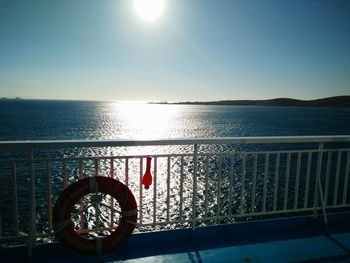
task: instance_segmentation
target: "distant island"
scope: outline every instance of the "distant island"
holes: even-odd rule
[[[3,100],[20,100],[23,98],[17,97],[1,97],[0,99]]]
[[[189,101],[185,102],[151,102],[151,104],[171,104],[194,105],[230,105],[253,106],[291,106],[314,107],[350,107],[350,96],[333,96],[335,97],[330,97],[312,100],[303,100],[288,98],[279,98],[264,100],[224,100],[216,101],[198,102],[200,101],[192,102]]]

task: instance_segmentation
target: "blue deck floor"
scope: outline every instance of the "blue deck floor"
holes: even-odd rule
[[[350,262],[349,252],[327,237],[323,235],[313,237],[278,241],[267,242],[256,244],[237,246],[233,246],[218,248],[195,251],[190,251],[183,253],[159,255],[122,261],[128,263],[136,263],[170,262],[190,262],[188,263],[201,262],[205,263],[214,262],[242,262],[246,263],[251,262]],[[341,242],[350,244],[350,233],[333,235],[333,238],[341,240]],[[111,261],[114,262],[123,262],[121,261]]]
[[[259,221],[211,227],[165,231],[137,234],[132,235],[127,243],[118,251],[107,256],[94,258],[80,256],[71,251],[65,249],[58,244],[49,244],[38,246],[33,251],[32,262],[147,262],[242,262],[246,263],[253,262],[350,262],[350,213],[329,215],[330,226],[327,230],[321,220],[315,220],[311,217],[301,217]],[[28,262],[26,255],[26,247],[21,248],[1,249],[0,254],[1,262]]]

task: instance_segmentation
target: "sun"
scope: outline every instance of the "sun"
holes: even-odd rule
[[[134,0],[134,5],[135,11],[139,18],[140,18],[145,21],[150,22],[156,21],[156,20],[160,18],[164,10],[164,0]]]

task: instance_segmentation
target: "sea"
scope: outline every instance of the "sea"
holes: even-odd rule
[[[257,136],[350,135],[350,108],[306,107],[231,106],[205,105],[154,104],[131,101],[78,101],[2,99],[0,103],[0,141],[57,140],[77,140],[128,139],[137,140],[179,138],[211,138]],[[165,184],[157,186],[159,193],[164,195],[157,204],[157,214],[164,218],[160,211],[166,212],[168,201],[173,212],[169,218],[176,221],[178,212],[190,218],[192,213],[181,205],[191,204],[192,188],[192,180],[182,181],[180,163],[188,163],[182,175],[191,175],[193,171],[193,157],[183,158],[171,158],[171,164],[177,183],[171,183],[170,201],[166,200],[167,188]],[[11,191],[13,183],[11,176],[13,169],[12,164],[0,164],[0,232],[10,235],[14,233],[13,212],[13,202]],[[29,193],[28,164],[19,165],[17,171],[18,208],[20,212],[19,225],[20,231],[24,233],[28,231],[29,202],[27,194]],[[47,182],[46,167],[36,168],[36,185],[38,232],[44,233],[48,231],[47,220]],[[68,177],[75,178],[79,172],[76,163],[67,163],[65,168],[62,163],[52,163],[52,202],[63,189],[63,168],[68,170]],[[139,181],[138,160],[134,163],[130,162],[130,185],[136,189]],[[153,210],[153,195],[150,195],[144,205],[144,217],[152,220]],[[225,174],[222,174],[221,182],[223,198],[227,201],[226,190],[231,187]],[[240,185],[240,169],[235,162],[234,180],[238,192]],[[86,176],[93,174],[94,164],[86,163],[84,169]],[[262,195],[262,184],[256,186],[257,196],[256,202],[260,203]],[[213,158],[207,162],[213,170],[218,168],[218,160]],[[216,198],[217,183],[209,183],[213,193],[212,200]],[[165,159],[163,165],[159,158],[159,175],[167,165]],[[230,160],[223,160],[221,165],[229,167]],[[0,150],[0,158],[6,159],[6,152]],[[204,198],[209,198],[204,189],[199,189]],[[104,155],[108,150],[88,154]],[[264,171],[258,169],[258,177],[263,178]],[[125,161],[120,161],[116,166],[125,167]],[[296,166],[296,157],[292,157],[292,165]],[[213,181],[217,180],[214,173],[209,176]],[[281,167],[286,164],[286,156],[284,162],[281,156]],[[272,193],[268,193],[268,201],[273,199]],[[99,167],[109,169],[108,164],[103,164]],[[204,179],[199,178],[198,183],[204,185]],[[79,155],[87,152],[73,152]],[[247,159],[247,165],[254,159]],[[306,163],[300,169],[306,169]],[[282,183],[279,188],[285,189]],[[332,167],[336,165],[335,158]],[[247,175],[246,180],[252,180]],[[68,157],[65,153],[58,153]],[[249,192],[245,198],[249,199]],[[306,155],[301,158],[307,159]]]
[[[333,135],[343,135],[350,134],[350,108],[281,107],[247,106],[182,105],[160,104],[150,104],[134,102],[71,101],[45,100],[16,100],[0,100],[0,141],[19,140],[64,140],[87,139],[142,139],[212,137],[261,136]]]

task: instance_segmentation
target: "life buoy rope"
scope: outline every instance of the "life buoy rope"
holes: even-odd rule
[[[134,196],[128,187],[118,181],[108,177],[97,176],[82,179],[68,186],[59,196],[55,204],[53,211],[53,226],[55,235],[60,242],[65,246],[85,255],[100,255],[111,252],[119,248],[128,238],[133,231],[137,221],[137,206]],[[78,234],[74,229],[73,223],[71,219],[71,213],[74,206],[81,198],[88,194],[97,192],[111,195],[119,204],[121,208],[121,216],[117,228],[108,236],[102,238],[90,239],[84,237]]]

